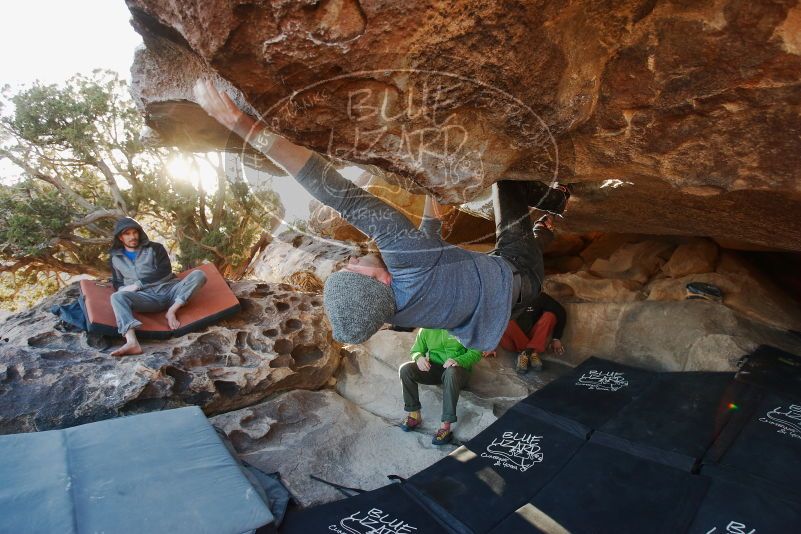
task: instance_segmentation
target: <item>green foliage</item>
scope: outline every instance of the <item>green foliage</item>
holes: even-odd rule
[[[70,214],[72,207],[55,189],[41,187],[29,178],[20,183],[0,189],[0,242],[4,245],[3,256],[16,259],[40,254],[50,240],[59,233],[71,220]]]
[[[168,172],[167,162],[179,156],[192,162],[197,170],[197,158],[171,149],[143,146],[138,136],[144,124],[128,93],[126,83],[109,71],[96,71],[89,76],[77,76],[60,85],[36,84],[11,95],[6,89],[0,102],[0,159],[7,158],[16,168],[17,173],[0,177],[0,293],[0,306],[9,307],[15,293],[29,286],[38,288],[26,294],[46,294],[63,282],[63,274],[107,275],[107,253],[114,221],[121,216],[134,216],[144,224],[151,239],[163,242],[176,256],[179,269],[194,266],[204,261],[211,261],[227,274],[239,272],[250,259],[252,245],[262,236],[262,226],[281,205],[273,192],[254,194],[241,178],[226,176],[221,158],[204,158],[217,172],[217,189],[210,192]],[[3,294],[2,286],[13,287]]]

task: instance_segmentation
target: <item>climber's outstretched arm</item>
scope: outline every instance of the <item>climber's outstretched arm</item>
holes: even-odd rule
[[[306,148],[295,144],[275,134],[266,130],[264,125],[239,109],[226,93],[218,91],[210,80],[198,80],[194,87],[194,92],[199,104],[210,116],[249,143],[257,150],[281,166],[295,178],[314,153]]]
[[[209,115],[247,141],[256,149],[284,168],[316,199],[336,210],[350,223],[375,240],[389,268],[402,259],[393,257],[396,252],[431,248],[428,238],[413,226],[403,214],[370,193],[358,187],[340,175],[332,165],[319,155],[304,147],[295,144],[265,129],[264,125],[240,110],[227,94],[219,92],[210,81],[198,81],[194,88],[197,101]]]

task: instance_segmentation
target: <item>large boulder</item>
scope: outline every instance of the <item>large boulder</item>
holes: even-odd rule
[[[598,356],[623,363],[660,371],[736,371],[738,360],[761,344],[777,346],[796,353],[801,352],[801,341],[791,334],[753,321],[722,304],[705,301],[642,301],[638,302],[564,302],[567,313],[567,326],[562,340],[568,351],[562,356],[546,355],[547,359],[577,365],[590,356]]]
[[[362,255],[365,249],[357,243],[334,241],[295,231],[286,231],[278,236],[254,259],[246,272],[246,276],[270,282],[287,282],[298,273],[307,273],[307,277],[314,277],[321,285],[329,275],[343,266],[351,255]]]
[[[171,113],[173,106],[191,106],[190,80],[200,75],[228,81],[281,135],[337,159],[366,164],[414,182],[450,204],[479,198],[493,182],[503,178],[570,182],[576,185],[568,223],[571,229],[705,236],[787,250],[801,250],[800,140],[798,122],[801,51],[798,40],[801,7],[794,2],[744,2],[737,0],[681,2],[626,0],[607,5],[596,1],[505,3],[477,0],[443,4],[417,0],[401,3],[373,1],[262,2],[126,0],[151,54],[193,58],[160,62],[140,55],[133,70],[134,90],[149,124],[166,143],[186,144],[187,139],[212,139],[214,127],[195,110]]]
[[[724,251],[713,271],[685,275],[673,278],[657,278],[648,287],[648,299],[664,301],[669,300],[683,300],[686,296],[686,285],[691,282],[702,282],[712,284],[720,288],[723,293],[723,304],[750,319],[779,329],[801,331],[801,307],[787,292],[751,263],[732,252]],[[704,260],[699,260],[692,263],[699,266]]]
[[[694,239],[687,243],[679,245],[672,254],[667,262],[662,267],[663,272],[668,276],[672,278],[680,278],[688,275],[704,273],[714,272],[717,265],[717,261],[719,256],[719,249],[716,243],[710,240],[704,239]]]
[[[71,301],[79,295],[75,285],[26,312],[13,315],[0,324],[0,425],[0,434],[61,428],[125,414],[195,404],[211,414],[232,410],[252,404],[277,392],[293,389],[317,389],[328,383],[340,362],[339,346],[332,340],[318,295],[297,292],[287,285],[250,281],[233,284],[233,289],[242,304],[241,312],[199,332],[164,341],[143,342],[144,354],[117,358],[109,356],[110,339],[65,330],[48,310],[50,306]]]
[[[283,481],[303,507],[341,499],[343,495],[332,487],[310,478],[312,475],[337,484],[369,490],[389,484],[387,475],[396,474],[407,478],[445,456],[453,447],[438,448],[430,444],[431,436],[420,432],[405,433],[400,428],[365,410],[331,390],[319,391],[294,391],[282,394],[253,406],[213,417],[211,422],[227,435],[242,459],[266,472],[279,472]]]
[[[635,280],[600,277],[586,271],[577,271],[579,272],[557,274],[547,277],[543,284],[543,291],[556,298],[576,299],[589,302],[626,302],[644,300],[646,296],[642,290],[642,283]]]

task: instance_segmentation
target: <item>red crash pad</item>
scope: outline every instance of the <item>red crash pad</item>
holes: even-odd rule
[[[206,283],[179,312],[177,316],[182,325],[176,330],[171,330],[167,323],[164,312],[140,313],[135,311],[134,316],[143,323],[136,330],[139,337],[163,339],[188,333],[236,313],[240,310],[240,304],[225,280],[213,264],[205,264],[199,267],[185,271],[177,275],[180,280],[196,269],[203,271],[207,279]],[[92,280],[81,280],[80,285],[84,311],[87,318],[89,332],[118,336],[115,318],[111,305],[110,298],[114,291],[113,286]]]

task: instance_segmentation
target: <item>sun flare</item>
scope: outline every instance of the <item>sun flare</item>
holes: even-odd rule
[[[167,163],[167,171],[174,179],[188,182],[192,184],[198,189],[201,185],[205,191],[210,193],[217,190],[217,177],[216,170],[207,160],[191,155],[178,155],[170,158]]]

